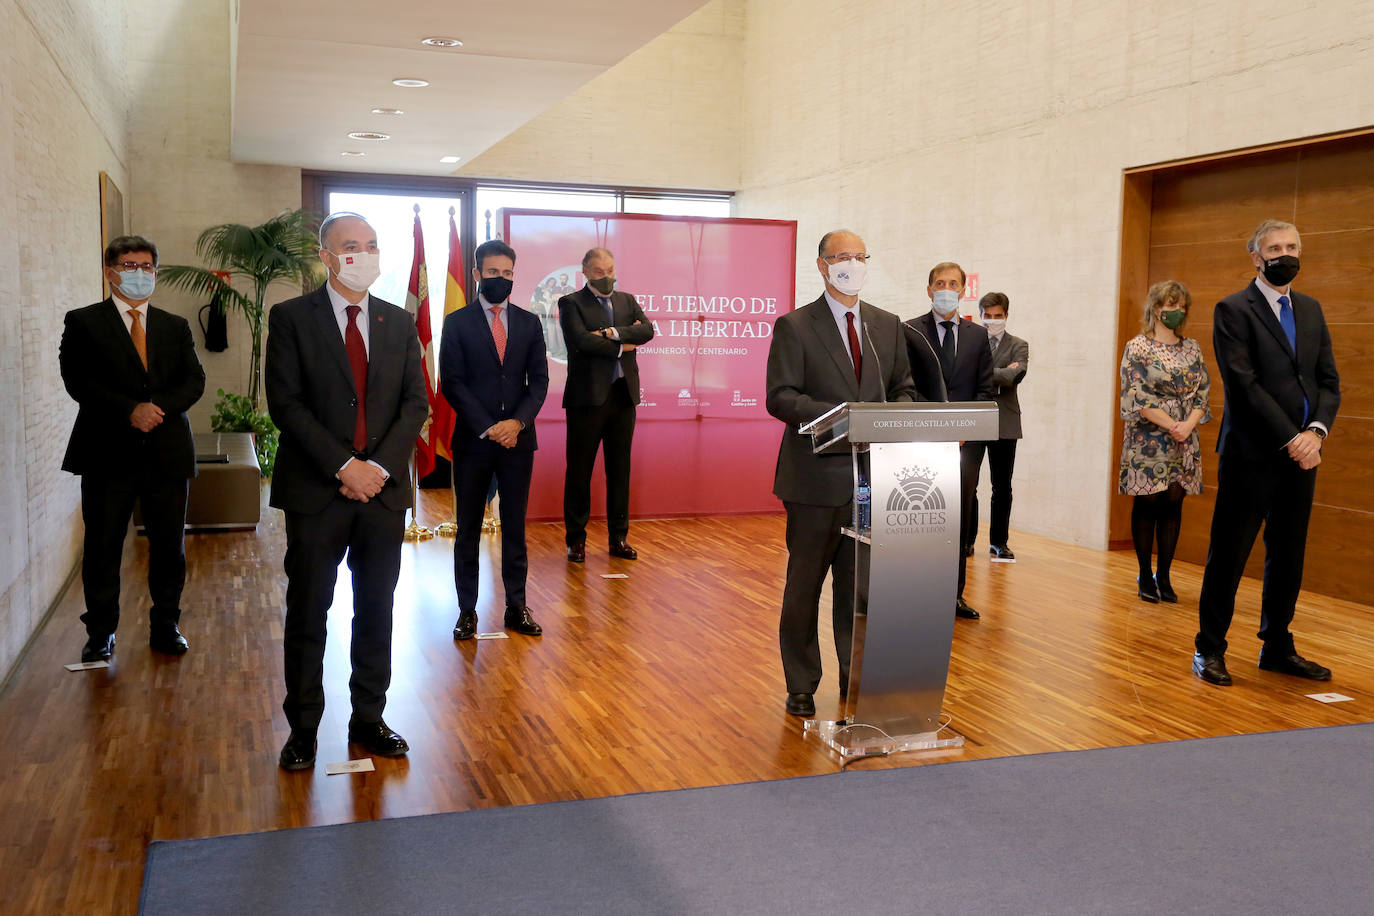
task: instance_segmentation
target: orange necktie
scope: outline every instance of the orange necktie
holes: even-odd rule
[[[131,334],[132,342],[146,371],[148,364],[146,346],[146,336],[137,309],[131,309],[127,312],[132,318]]]

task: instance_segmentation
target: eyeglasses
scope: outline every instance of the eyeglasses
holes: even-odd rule
[[[113,265],[118,271],[126,271],[141,270],[145,273],[155,275],[158,269],[156,265],[152,264],[143,264],[125,261],[126,262],[119,262]]]
[[[843,253],[829,256],[822,256],[825,261],[829,264],[833,264],[854,261],[865,263],[870,260],[871,255],[865,253],[857,254]]]

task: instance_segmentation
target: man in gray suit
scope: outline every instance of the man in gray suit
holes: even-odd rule
[[[993,363],[994,398],[999,408],[999,440],[968,443],[976,452],[973,470],[975,491],[985,450],[988,456],[992,494],[992,515],[989,534],[989,553],[993,562],[1015,562],[1015,556],[1008,546],[1009,520],[1012,502],[1012,480],[1017,440],[1022,437],[1021,414],[1017,391],[1028,370],[1028,343],[1005,331],[1010,299],[1002,292],[989,292],[980,299],[979,306],[982,322],[988,333]],[[969,527],[969,541],[964,546],[966,554],[971,556],[977,533],[978,504],[975,492]]]
[[[787,516],[786,541],[789,554],[779,630],[780,649],[788,694],[785,710],[795,716],[815,715],[814,696],[822,675],[818,630],[819,600],[826,574],[832,574],[832,616],[842,695],[846,693],[852,636],[855,571],[854,543],[841,536],[841,527],[851,523],[853,490],[851,457],[847,454],[817,455],[798,428],[842,403],[852,401],[913,401],[915,396],[902,325],[896,316],[859,300],[869,256],[862,239],[850,231],[830,231],[820,239],[816,264],[826,286],[822,297],[776,320],[767,366],[767,411],[786,424],[779,449],[773,492],[783,501]]]

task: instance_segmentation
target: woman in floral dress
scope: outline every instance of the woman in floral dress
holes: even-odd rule
[[[1150,603],[1178,601],[1170,580],[1170,569],[1180,532],[1183,497],[1203,490],[1197,425],[1212,419],[1208,403],[1210,380],[1198,341],[1181,335],[1192,300],[1187,288],[1174,280],[1152,285],[1144,303],[1142,333],[1128,341],[1121,364],[1121,414],[1125,424],[1118,491],[1134,496],[1131,522],[1132,537],[1139,564],[1138,589],[1139,598]],[[1152,549],[1157,548],[1158,560],[1155,572],[1151,571]]]

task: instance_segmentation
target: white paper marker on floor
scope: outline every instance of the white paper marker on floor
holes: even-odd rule
[[[1306,696],[1323,703],[1335,703],[1339,702],[1352,701],[1354,698],[1337,693],[1319,693]]]
[[[627,579],[629,578],[628,574],[620,573],[615,573],[611,574],[601,574],[601,578],[606,579]]]
[[[375,767],[371,758],[363,758],[327,764],[325,768],[326,775],[335,775],[348,773],[369,772],[374,771]]]
[[[509,637],[507,633],[503,632],[491,632],[487,633],[479,633],[474,637],[479,640],[490,639],[508,639]]]
[[[63,666],[69,671],[80,671],[105,668],[109,668],[109,663],[104,659],[99,661],[85,662],[70,664]]]

